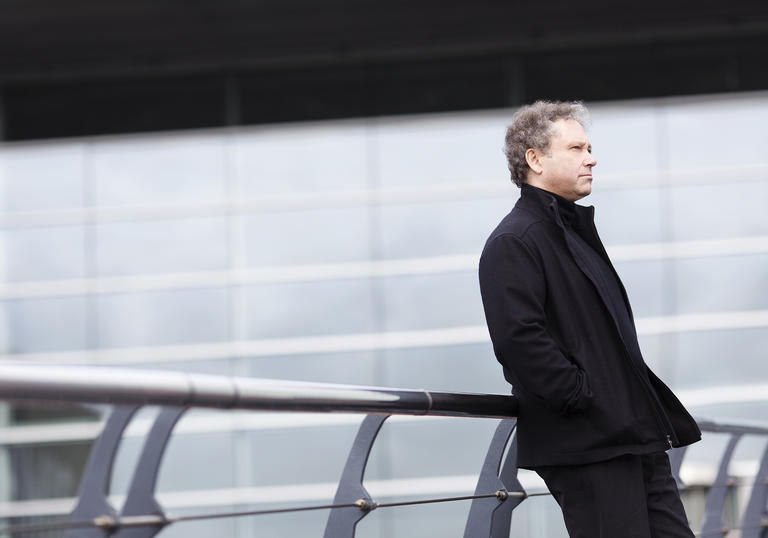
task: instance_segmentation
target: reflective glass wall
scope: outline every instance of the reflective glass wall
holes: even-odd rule
[[[2,208],[0,236],[0,349],[4,360],[166,369],[244,376],[489,393],[508,393],[486,333],[476,276],[477,259],[486,237],[515,202],[519,190],[509,181],[501,145],[513,109],[0,145]],[[646,360],[701,417],[744,422],[765,421],[768,391],[768,153],[763,119],[768,119],[768,93],[605,103],[592,106],[591,136],[597,162],[593,194],[581,203],[595,205],[598,228],[630,295]],[[193,412],[183,419],[170,445],[160,479],[161,500],[176,514],[330,501],[360,417]],[[0,517],[22,507],[31,515],[65,512],[89,443],[98,429],[101,408],[6,408],[2,416],[2,474]],[[371,457],[369,490],[376,496],[402,498],[471,493],[495,421],[455,419],[392,419],[386,423]],[[360,537],[459,536],[470,505],[461,503],[373,512],[358,525]],[[162,536],[321,535],[327,512],[182,524],[163,531]],[[565,536],[551,498],[528,499],[515,513],[513,528],[527,537]],[[149,418],[146,412],[129,432],[119,458],[114,493],[123,493]],[[298,486],[302,495],[286,491],[285,486]],[[542,486],[525,474],[523,483]],[[703,450],[702,462],[716,452]]]

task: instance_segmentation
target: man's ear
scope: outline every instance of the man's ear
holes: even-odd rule
[[[534,148],[528,148],[525,153],[525,158],[528,166],[531,171],[539,176],[542,173],[543,169],[538,153]]]

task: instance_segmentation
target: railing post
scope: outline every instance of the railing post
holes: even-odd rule
[[[732,491],[734,486],[728,473],[728,467],[736,447],[741,438],[741,434],[732,434],[721,459],[715,480],[707,498],[705,510],[705,517],[701,531],[701,535],[706,536],[714,536],[719,535],[723,537],[728,533],[723,517],[724,507],[728,492]]]
[[[155,488],[158,474],[163,455],[174,426],[186,409],[177,407],[164,407],[159,412],[147,437],[134,473],[120,517],[143,516],[157,516],[159,521],[132,527],[121,526],[115,534],[115,538],[150,538],[156,535],[163,528],[165,515],[162,508],[155,498]]]
[[[475,490],[475,496],[499,491],[499,496],[492,498],[487,497],[473,500],[464,533],[464,538],[509,538],[512,510],[524,500],[525,492],[517,477],[517,448],[516,439],[513,439],[502,468],[501,462],[505,448],[516,426],[516,418],[500,421],[491,442]],[[498,472],[501,466],[501,476]]]
[[[767,505],[768,501],[768,443],[764,451],[758,471],[755,477],[751,495],[741,523],[741,538],[765,538],[768,527],[768,509]]]
[[[107,499],[111,479],[114,460],[122,437],[123,432],[140,406],[125,405],[113,407],[101,433],[92,446],[85,469],[78,488],[78,499],[77,504],[70,516],[71,522],[91,521],[104,516],[113,520],[118,515]],[[106,538],[110,533],[110,529],[94,528],[70,529],[64,534],[65,538]]]
[[[333,504],[357,504],[357,506],[331,509],[324,534],[324,538],[353,538],[355,534],[355,528],[358,522],[370,512],[374,507],[373,501],[362,483],[370,452],[380,429],[388,415],[367,415],[360,426],[341,476]]]

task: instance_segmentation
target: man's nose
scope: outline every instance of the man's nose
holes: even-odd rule
[[[597,165],[597,161],[593,155],[592,154],[588,154],[586,159],[584,163],[586,167],[587,166],[593,167]]]

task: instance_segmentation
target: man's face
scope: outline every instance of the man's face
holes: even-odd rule
[[[597,163],[591,152],[592,148],[588,138],[582,126],[575,120],[560,120],[554,121],[555,131],[550,141],[550,149],[548,153],[537,152],[540,169],[538,174],[534,174],[529,183],[559,195],[568,200],[575,201],[591,194],[592,169]]]

